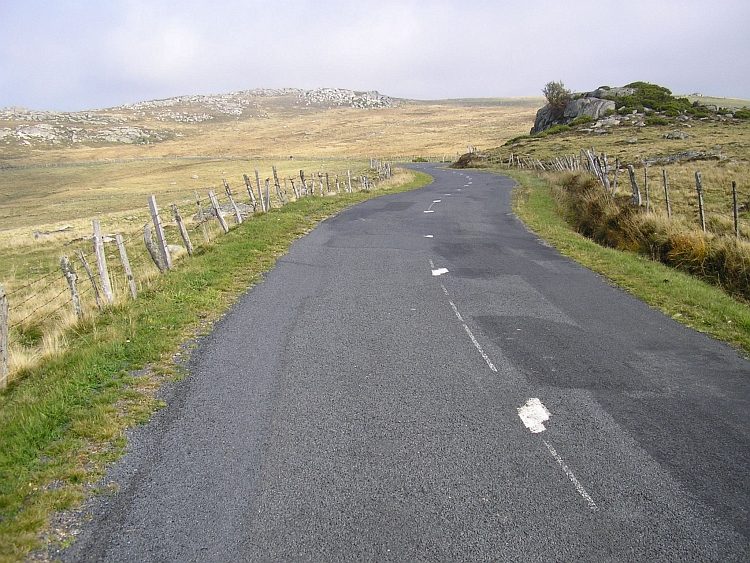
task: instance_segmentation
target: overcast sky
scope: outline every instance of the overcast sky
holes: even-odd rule
[[[695,92],[730,97],[750,98],[750,2],[746,0],[514,0],[262,0],[0,0],[0,107],[25,106],[31,109],[70,110],[94,109],[185,94],[213,94],[245,89],[291,87],[305,88],[330,87],[377,91],[395,97],[422,99],[472,97],[538,96],[547,81],[560,80],[573,91],[588,91],[602,85],[617,86],[638,80],[657,83],[683,95]]]

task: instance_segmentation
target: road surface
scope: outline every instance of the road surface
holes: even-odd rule
[[[293,246],[261,283],[248,292],[193,352],[188,377],[168,391],[166,408],[133,434],[129,452],[108,477],[121,485],[119,494],[98,499],[78,541],[61,555],[64,561],[150,562],[391,561],[748,561],[750,557],[750,364],[729,347],[683,327],[543,244],[510,212],[511,179],[476,171],[452,171],[424,164],[436,182],[420,190],[370,200],[329,219]]]

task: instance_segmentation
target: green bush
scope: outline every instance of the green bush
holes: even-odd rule
[[[646,118],[645,122],[647,125],[662,126],[670,124],[669,120],[662,117],[655,116]]]
[[[735,118],[744,119],[750,119],[750,110],[744,109],[735,112],[734,115]]]
[[[644,82],[635,82],[625,86],[636,90],[632,95],[616,97],[612,96],[603,96],[607,99],[611,99],[616,101],[620,113],[630,113],[634,110],[644,113],[646,106],[650,111],[661,112],[669,112],[671,117],[675,117],[692,106],[687,98],[675,98],[669,89],[656,85]]]
[[[538,134],[534,135],[534,137],[542,138],[549,135],[553,135],[572,130],[569,126],[565,125],[554,125],[548,129]]]
[[[569,123],[569,127],[575,127],[584,125],[595,122],[595,119],[590,116],[584,115],[577,118]]]

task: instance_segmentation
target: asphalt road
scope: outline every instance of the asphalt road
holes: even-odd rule
[[[749,561],[750,552],[750,363],[728,347],[683,327],[545,246],[510,213],[510,179],[474,171],[451,171],[423,165],[437,180],[425,189],[370,200],[328,220],[295,244],[262,283],[247,293],[192,354],[189,376],[167,392],[168,407],[132,435],[130,452],[108,477],[121,485],[119,494],[98,499],[78,541],[61,555],[64,561],[150,562],[393,561]]]

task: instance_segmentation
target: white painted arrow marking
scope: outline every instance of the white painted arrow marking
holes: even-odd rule
[[[533,433],[540,433],[545,431],[546,429],[543,423],[549,419],[550,413],[538,398],[530,398],[525,405],[517,409],[519,416],[526,427]]]

